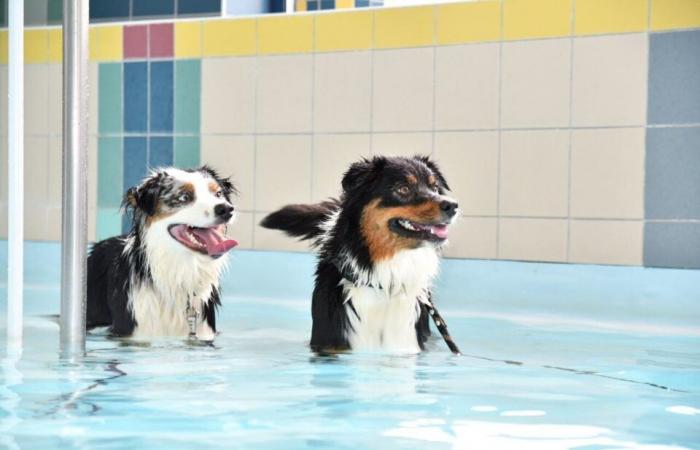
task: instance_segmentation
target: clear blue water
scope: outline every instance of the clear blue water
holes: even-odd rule
[[[48,315],[58,312],[58,246],[34,244],[28,247],[25,341],[21,355],[5,351],[4,318],[0,337],[0,448],[206,449],[211,448],[432,448],[511,449],[700,448],[700,272],[475,261],[446,261],[438,287],[441,311],[466,356],[453,357],[436,337],[427,352],[414,356],[378,354],[347,354],[332,358],[314,357],[306,346],[310,328],[309,303],[313,257],[300,254],[239,252],[226,279],[219,336],[214,347],[194,346],[172,339],[139,346],[97,334],[89,336],[87,356],[77,364],[58,360],[58,327]],[[0,318],[5,311],[5,285],[0,283]],[[4,248],[0,244],[0,264],[5,264]]]

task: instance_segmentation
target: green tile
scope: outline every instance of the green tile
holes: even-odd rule
[[[100,137],[98,141],[98,207],[114,207],[119,208],[123,194],[123,159],[122,138],[116,137]]]
[[[122,129],[122,63],[101,63],[99,66],[99,83],[98,98],[99,106],[98,110],[99,128],[99,133],[121,133]]]
[[[200,102],[201,80],[201,67],[200,60],[178,60],[175,64],[175,133],[199,133],[200,129]]]
[[[121,214],[119,208],[98,208],[97,215],[97,227],[96,232],[98,241],[114,236],[122,234],[121,231]]]
[[[49,0],[48,7],[48,20],[49,24],[59,24],[62,22],[63,12],[63,0]]]
[[[200,166],[200,140],[199,136],[183,136],[185,137],[175,137],[174,166],[182,168],[190,168]]]

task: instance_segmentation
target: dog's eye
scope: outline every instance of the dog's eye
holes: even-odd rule
[[[215,193],[215,197],[220,198],[224,197],[223,196],[223,192],[224,191],[220,190]]]
[[[177,201],[181,203],[185,203],[191,201],[192,197],[190,193],[186,192],[185,192],[181,194],[180,195],[177,199]]]
[[[437,192],[439,191],[439,185],[436,183],[429,187],[434,191]]]
[[[405,185],[398,187],[396,190],[397,193],[402,196],[408,196],[411,192],[410,188],[408,186]]]

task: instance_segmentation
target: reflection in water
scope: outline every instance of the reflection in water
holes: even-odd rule
[[[2,366],[3,382],[0,386],[0,409],[2,413],[0,420],[0,442],[3,448],[14,450],[20,448],[11,433],[12,429],[21,422],[18,414],[21,397],[11,387],[21,385],[23,378],[22,374],[16,367],[21,359],[22,353],[21,347],[18,347],[8,344],[5,358],[2,361]]]

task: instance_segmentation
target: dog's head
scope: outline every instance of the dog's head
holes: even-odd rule
[[[198,169],[184,170],[169,168],[155,170],[137,186],[130,188],[125,195],[123,203],[126,210],[132,213],[134,231],[143,236],[148,236],[152,239],[165,240],[165,244],[179,251],[190,251],[217,259],[238,244],[235,240],[224,237],[225,226],[233,220],[234,212],[232,198],[236,193],[235,188],[228,178],[221,177],[211,168],[204,166]]]
[[[447,182],[437,166],[429,157],[417,156],[412,158],[398,157],[375,157],[354,163],[344,175],[342,183],[346,208],[360,208],[360,228],[369,250],[371,259],[375,261],[390,258],[398,251],[428,245],[441,246],[448,238],[448,227],[457,214],[458,203],[445,195],[449,188]]]

